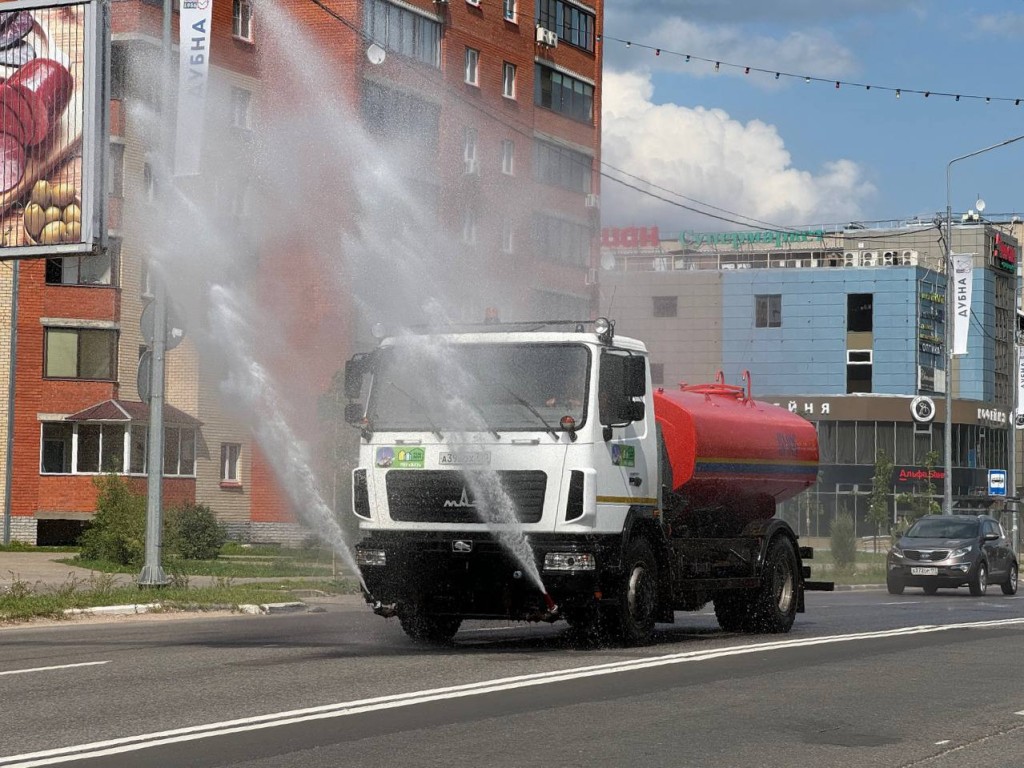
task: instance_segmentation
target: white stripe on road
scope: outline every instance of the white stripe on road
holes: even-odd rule
[[[147,748],[323,719],[327,719],[490,693],[676,664],[794,648],[933,633],[959,629],[987,629],[1007,627],[1024,627],[1024,618],[941,625],[929,625],[864,633],[773,641],[765,643],[696,651],[490,680],[461,685],[345,702],[107,740],[0,758],[0,768],[31,768],[140,750]]]
[[[36,672],[58,670],[100,665],[111,663],[107,660],[105,661],[100,661],[77,663],[15,670],[0,671],[0,676],[9,675],[24,674]]]

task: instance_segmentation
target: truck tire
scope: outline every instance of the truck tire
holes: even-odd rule
[[[449,642],[457,632],[462,622],[460,617],[439,616],[428,613],[419,608],[411,608],[399,613],[399,619],[403,630],[414,642],[437,644]]]
[[[626,551],[624,577],[613,607],[608,612],[609,624],[614,630],[624,645],[636,645],[648,641],[653,631],[658,607],[658,565],[650,546],[644,538],[637,538],[630,543]]]
[[[750,595],[743,592],[718,592],[714,598],[714,607],[716,618],[721,628],[728,632],[737,632],[754,631],[751,619],[751,612],[752,608]]]
[[[762,584],[755,594],[752,601],[752,618],[755,631],[771,633],[784,633],[789,631],[794,623],[798,599],[798,577],[796,553],[790,540],[783,536],[778,536],[769,545],[762,573]]]

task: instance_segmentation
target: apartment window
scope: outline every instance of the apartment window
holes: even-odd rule
[[[650,365],[652,384],[654,386],[662,386],[664,383],[664,363],[652,363]]]
[[[164,476],[195,476],[195,430],[190,428],[164,426]]]
[[[847,299],[847,332],[871,332],[873,328],[873,294],[848,294]]]
[[[441,24],[427,16],[399,6],[385,0],[365,0],[364,9],[364,17],[369,37],[389,50],[436,68],[440,67],[440,50]]]
[[[503,16],[505,20],[514,22],[516,21],[517,1],[515,0],[503,0]]]
[[[511,222],[507,220],[502,222],[502,252],[506,254],[510,254],[514,252],[514,246],[513,227]]]
[[[109,145],[109,161],[107,185],[107,191],[109,195],[116,197],[123,197],[124,193],[124,158],[125,144],[111,141]]]
[[[544,140],[534,140],[534,173],[536,180],[547,185],[556,186],[574,192],[585,194],[590,192],[592,184],[593,160],[590,155]]]
[[[515,145],[513,140],[503,140],[502,145],[502,173],[508,175],[514,175],[514,153]]]
[[[237,38],[250,42],[253,40],[252,29],[252,12],[249,0],[233,0],[233,35]]]
[[[395,142],[419,150],[426,154],[436,154],[438,146],[440,111],[439,105],[402,91],[365,80],[363,87],[362,113],[367,130],[384,143]]]
[[[653,317],[677,317],[678,296],[653,296]]]
[[[117,331],[101,329],[55,328],[45,328],[44,374],[45,378],[63,378],[112,381],[116,379]]]
[[[476,164],[477,159],[478,132],[476,128],[472,127],[465,127],[463,132],[464,136],[463,147],[464,145],[464,159],[467,165],[467,173],[470,163]]]
[[[593,124],[593,101],[594,85],[541,64],[535,64],[535,104],[580,122]]]
[[[465,82],[471,85],[478,86],[479,80],[479,50],[466,47],[465,56]]]
[[[595,31],[595,15],[563,0],[537,0],[537,23],[544,28],[555,31],[561,41],[590,51],[594,51]]]
[[[221,470],[221,484],[228,484],[233,485],[240,484],[239,464],[241,449],[241,444],[237,443],[221,443],[221,458],[220,462]]]
[[[534,246],[537,256],[552,261],[583,267],[589,265],[592,230],[588,225],[551,215],[534,214],[532,224]]]
[[[81,256],[56,257],[47,259],[45,274],[46,283],[52,285],[110,285],[114,283],[116,270],[120,255],[120,240],[111,238],[107,251],[100,254]]]
[[[75,473],[122,473],[124,465],[124,447],[125,429],[123,425],[83,423],[77,425],[77,447]]]
[[[781,310],[781,294],[772,294],[770,295],[755,295],[755,326],[758,328],[772,328],[781,327],[782,323]]]
[[[510,99],[516,99],[516,66],[508,62],[504,62],[503,67],[503,96]]]
[[[249,90],[237,87],[232,87],[230,95],[231,125],[235,128],[246,130],[251,129],[251,118],[250,113],[252,94]]]
[[[134,474],[145,474],[147,471],[148,439],[148,427],[145,425],[132,425],[130,429],[129,456],[129,473]]]
[[[73,425],[65,422],[42,423],[41,474],[67,474],[71,472],[73,436]]]
[[[472,209],[466,209],[463,214],[462,242],[468,245],[474,245],[477,241],[477,219],[476,212]]]
[[[143,165],[143,199],[147,202],[153,203],[156,198],[158,185],[153,167],[148,161]]]

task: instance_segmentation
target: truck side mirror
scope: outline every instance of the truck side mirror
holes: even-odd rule
[[[645,406],[643,402],[631,401],[624,406],[624,415],[631,421],[639,421],[643,419],[645,415]]]
[[[364,409],[362,404],[357,402],[346,404],[344,411],[344,417],[346,422],[350,424],[357,424],[362,421],[364,413]]]
[[[641,356],[631,356],[623,360],[623,394],[628,398],[641,397],[646,394],[646,359]]]
[[[344,393],[347,398],[351,400],[358,399],[361,394],[363,378],[366,372],[370,367],[372,360],[372,353],[360,353],[355,355],[345,363],[344,389]]]

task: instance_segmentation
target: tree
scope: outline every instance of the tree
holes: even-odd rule
[[[883,527],[888,525],[890,521],[890,504],[889,497],[894,469],[894,464],[883,450],[876,455],[875,469],[872,481],[872,491],[870,495],[867,518],[875,524],[876,529],[874,549],[877,554],[877,540]]]
[[[831,532],[831,554],[837,571],[846,572],[853,570],[856,559],[856,541],[852,516],[847,510],[845,504],[842,504],[833,522]]]

